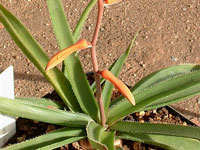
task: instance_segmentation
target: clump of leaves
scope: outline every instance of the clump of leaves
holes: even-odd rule
[[[131,122],[121,120],[129,114],[139,111],[143,111],[160,107],[174,103],[199,94],[200,92],[200,66],[195,64],[181,65],[166,68],[153,73],[144,78],[129,90],[117,77],[125,61],[128,56],[136,38],[136,34],[127,49],[116,62],[111,65],[109,69],[99,70],[96,55],[96,44],[105,5],[113,4],[120,1],[112,0],[91,0],[81,16],[73,33],[71,31],[63,10],[60,0],[47,0],[48,7],[56,37],[61,51],[56,54],[50,60],[43,49],[30,34],[20,21],[4,7],[0,3],[0,20],[15,42],[24,53],[34,64],[44,76],[52,85],[65,104],[66,105],[62,106],[51,100],[43,99],[17,98],[10,100],[6,98],[0,97],[0,112],[4,114],[26,118],[63,126],[63,128],[21,143],[3,148],[5,150],[40,149],[47,150],[52,149],[77,141],[84,139],[88,141],[94,149],[106,150],[115,150],[114,142],[118,139],[127,139],[158,146],[167,149],[187,149],[200,150],[200,128],[183,126],[175,125]],[[98,14],[96,28],[92,41],[81,40],[77,41],[90,11],[98,1]],[[87,80],[76,50],[86,49],[90,47],[95,78],[94,84],[90,86]],[[111,97],[114,86],[123,94],[111,102]],[[62,71],[54,67],[64,60]],[[101,84],[105,81],[103,88],[101,90]],[[97,98],[93,95],[97,91]]]

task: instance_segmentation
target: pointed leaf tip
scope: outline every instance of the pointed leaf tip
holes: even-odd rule
[[[110,81],[119,91],[124,97],[128,99],[129,102],[133,105],[135,105],[135,100],[131,92],[125,84],[111,73],[111,72],[106,69],[102,71],[98,71],[99,74],[105,79]]]
[[[62,50],[57,53],[51,58],[46,66],[45,71],[47,71],[53,68],[58,64],[68,57],[71,54],[76,51],[82,50],[88,48],[92,47],[92,44],[88,42],[84,39],[85,40],[81,40],[74,44]]]

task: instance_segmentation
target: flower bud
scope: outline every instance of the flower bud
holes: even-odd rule
[[[63,50],[60,51],[53,56],[49,61],[45,69],[47,71],[51,69],[61,62],[71,54],[76,51],[82,50],[87,48],[92,47],[91,43],[90,43],[85,40],[81,40],[76,43],[68,47]]]
[[[129,102],[133,105],[135,105],[135,100],[131,92],[125,84],[111,73],[111,72],[106,69],[102,71],[98,71],[99,74],[105,79],[110,81],[119,91],[124,97],[128,99]]]

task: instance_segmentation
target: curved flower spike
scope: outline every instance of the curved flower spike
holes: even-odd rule
[[[119,91],[124,97],[128,99],[129,102],[133,105],[135,105],[135,100],[132,94],[126,85],[120,80],[116,77],[109,71],[106,69],[102,71],[98,71],[99,74],[105,79],[110,81]]]
[[[104,0],[104,3],[105,5],[109,5],[120,2],[122,0]]]
[[[85,40],[81,40],[76,43],[68,47],[63,50],[62,50],[54,55],[49,61],[45,69],[47,71],[53,68],[58,64],[64,60],[65,58],[71,54],[76,51],[82,50],[87,48],[92,47],[91,43],[90,43]]]

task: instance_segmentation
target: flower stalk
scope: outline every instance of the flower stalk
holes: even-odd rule
[[[100,75],[97,73],[99,69],[98,67],[98,63],[96,55],[96,45],[98,37],[99,32],[102,19],[103,15],[104,7],[104,1],[102,0],[98,0],[98,14],[96,26],[95,31],[93,37],[93,39],[91,43],[92,43],[92,48],[90,49],[92,61],[94,74],[96,84],[97,88],[97,100],[99,104],[100,113],[101,119],[101,124],[104,128],[106,122],[105,115],[104,106],[102,98],[101,89],[100,79]]]

